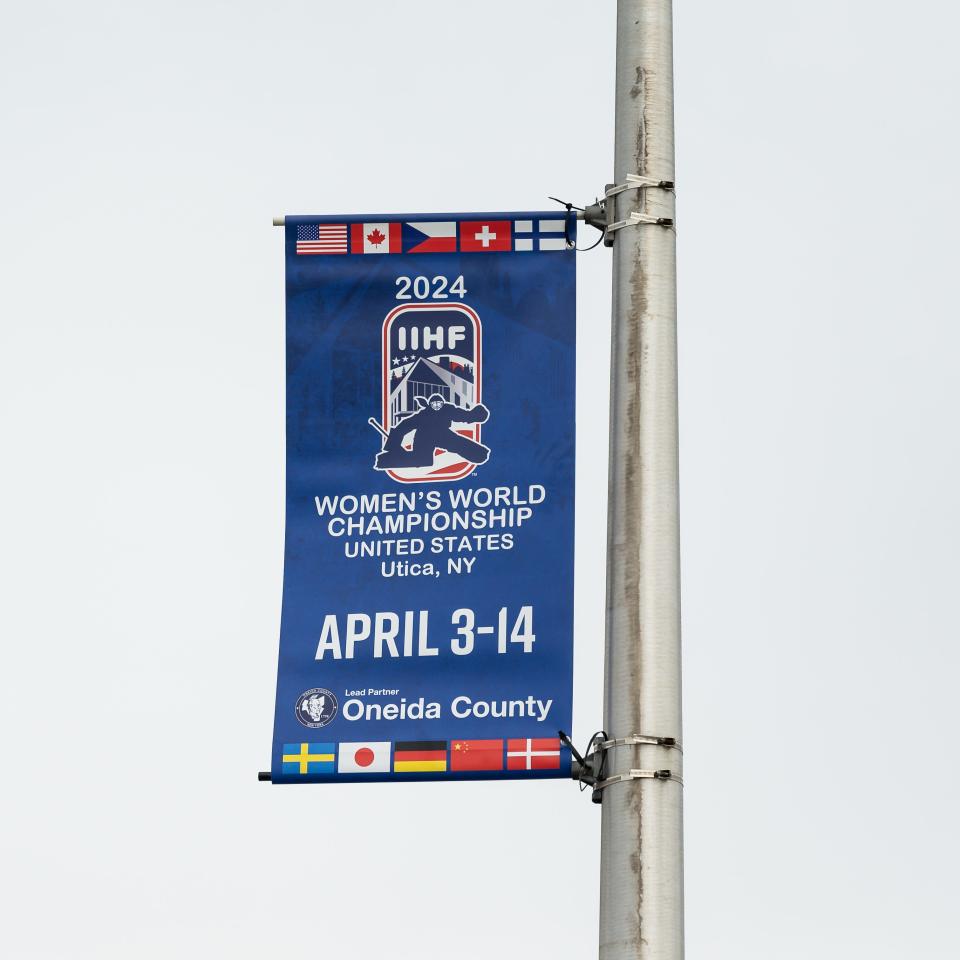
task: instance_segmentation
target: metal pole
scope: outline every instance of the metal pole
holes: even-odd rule
[[[671,226],[643,222],[625,226],[614,234],[612,366],[604,723],[609,739],[640,735],[681,739],[678,459],[674,195],[670,188],[648,187],[614,196],[614,221],[628,220],[632,212],[671,220]],[[636,778],[613,783],[602,791],[600,918],[600,960],[680,960],[683,956],[682,785],[675,780]],[[618,0],[616,88],[615,183],[624,185],[628,173],[673,183],[674,161],[671,0]],[[682,776],[681,752],[661,745],[622,745],[607,751],[606,777],[667,768]]]

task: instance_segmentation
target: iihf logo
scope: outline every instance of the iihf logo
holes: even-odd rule
[[[375,459],[374,468],[385,472],[394,479],[403,483],[459,480],[487,461],[491,450],[480,442],[480,425],[488,420],[489,411],[481,402],[481,326],[478,314],[466,305],[412,304],[397,307],[385,317],[382,334],[383,368],[382,391],[382,424],[371,417],[368,422],[384,437],[382,449]]]

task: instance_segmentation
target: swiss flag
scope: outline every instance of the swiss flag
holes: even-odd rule
[[[529,738],[527,739],[507,739],[507,770],[513,770],[560,769],[560,741],[556,738]]]
[[[460,223],[460,248],[462,252],[510,251],[512,247],[511,238],[511,221],[484,221],[468,222]]]
[[[355,254],[388,253],[401,253],[401,239],[402,223],[377,222],[379,223],[351,223],[351,252]]]

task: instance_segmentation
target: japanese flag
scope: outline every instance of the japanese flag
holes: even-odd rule
[[[355,742],[353,743],[339,743],[338,773],[366,773],[389,772],[390,768],[391,742]]]

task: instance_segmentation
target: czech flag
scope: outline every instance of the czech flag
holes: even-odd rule
[[[404,245],[406,253],[433,253],[456,252],[457,242],[457,221],[447,221],[445,222],[409,222],[405,224],[405,231]]]

